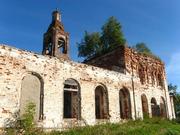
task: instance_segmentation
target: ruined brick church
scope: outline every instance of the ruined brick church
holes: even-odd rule
[[[52,21],[44,35],[43,48],[42,55],[27,51],[18,49],[5,45],[0,45],[0,127],[2,128],[8,125],[9,122],[15,119],[14,115],[16,114],[23,115],[25,106],[30,102],[35,103],[36,107],[35,121],[37,124],[45,129],[59,129],[61,130],[75,126],[93,125],[106,122],[115,123],[130,119],[136,119],[143,118],[147,116],[152,117],[157,116],[171,119],[175,118],[173,99],[169,94],[168,90],[164,63],[156,58],[145,56],[136,52],[131,48],[120,46],[116,49],[108,53],[98,57],[91,58],[83,63],[72,62],[69,56],[69,33],[65,32],[61,19],[61,14],[57,11],[52,12]]]

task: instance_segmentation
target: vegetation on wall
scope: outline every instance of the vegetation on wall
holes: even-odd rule
[[[81,42],[76,44],[78,44],[78,51],[79,51],[78,55],[79,57],[83,57],[86,59],[92,58],[92,57],[103,54],[107,52],[109,52],[116,48],[118,46],[124,46],[126,41],[124,37],[122,32],[122,28],[120,22],[114,17],[110,17],[107,21],[102,27],[101,30],[102,30],[100,34],[100,32],[96,32],[90,33],[86,31],[85,32],[84,36]]]
[[[115,49],[119,46],[125,46],[126,40],[124,37],[122,30],[122,27],[120,23],[116,18],[112,16],[107,21],[102,27],[101,30],[101,32],[92,32],[92,33],[85,31],[82,41],[79,43],[77,43],[78,47],[78,55],[79,57],[83,57],[87,60],[96,56],[98,56],[109,52]],[[132,48],[139,53],[145,55],[145,56],[149,56],[157,59],[160,60],[160,58],[152,53],[152,51],[148,48],[146,44],[142,42],[138,43],[134,46]]]
[[[152,52],[145,43],[141,42],[139,43],[138,43],[134,46],[133,47],[134,50],[143,55],[152,57],[157,59],[160,60],[160,58],[154,54]]]
[[[150,49],[149,49],[145,43],[141,42],[142,43],[137,43],[134,47],[133,45],[133,49],[139,53],[145,54],[148,55],[152,55],[152,53]]]

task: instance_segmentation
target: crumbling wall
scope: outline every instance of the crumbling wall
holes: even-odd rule
[[[125,61],[127,74],[133,74],[134,76],[138,76],[140,79],[141,84],[143,85],[148,84],[146,85],[152,86],[157,85],[155,86],[160,86],[164,89],[165,88],[165,84],[164,83],[166,79],[165,76],[165,71],[164,67],[165,67],[163,62],[157,58],[156,58],[152,56],[146,56],[142,54],[140,54],[134,51],[133,49],[129,48],[125,48]]]
[[[108,53],[98,57],[98,56],[85,61],[84,63],[99,67],[119,72],[126,74],[130,74],[139,77],[141,84],[144,85],[144,84],[161,86],[163,88],[165,87],[164,82],[166,80],[165,75],[164,63],[162,61],[155,57],[151,56],[146,56],[138,53],[131,48],[126,47],[122,46],[119,46],[114,50]]]
[[[34,73],[39,76],[42,80],[43,84],[43,95],[42,93],[43,101],[43,113],[42,120],[40,119],[37,123],[47,129],[63,129],[77,125],[93,125],[101,121],[97,120],[95,117],[95,88],[100,85],[106,86],[108,94],[109,114],[109,118],[102,121],[118,122],[121,120],[120,116],[119,91],[124,87],[129,90],[131,102],[131,115],[133,119],[142,117],[141,95],[144,94],[147,96],[149,111],[151,115],[151,111],[150,102],[152,97],[155,97],[157,101],[157,104],[160,104],[160,98],[163,96],[167,103],[168,116],[171,120],[172,116],[172,109],[169,108],[170,100],[166,97],[168,97],[168,92],[165,92],[161,87],[153,86],[142,85],[138,77],[130,74],[125,74],[96,67],[78,63],[71,61],[60,59],[53,57],[39,55],[34,53],[16,49],[5,45],[0,45],[0,127],[4,127],[9,122],[13,119],[13,115],[18,112],[20,108],[21,96],[26,96],[21,94],[22,85],[22,81],[25,76],[30,73]],[[70,79],[70,78],[76,80],[80,86],[81,118],[80,120],[74,119],[67,119],[63,118],[63,104],[64,86],[65,80]]]
[[[110,70],[116,71],[118,72],[125,73],[125,60],[124,55],[125,57],[124,53],[125,47],[121,46],[111,52],[105,54],[101,56],[97,56],[92,58],[88,60],[85,60],[84,63],[86,63],[86,64],[95,66]]]
[[[176,116],[172,113],[174,112],[170,110],[172,108],[170,104],[170,100],[169,96],[167,80],[166,79],[165,66],[163,62],[159,59],[152,56],[146,56],[138,53],[133,50],[134,49],[129,48],[125,48],[125,56],[126,70],[126,74],[130,74],[135,77],[139,78],[140,85],[135,85],[136,88],[134,89],[148,89],[148,90],[152,89],[151,92],[155,92],[153,91],[157,89],[155,88],[158,88],[162,90],[158,92],[161,93],[163,93],[164,97],[162,98],[166,99],[166,112],[171,114],[168,114],[168,117],[172,116]],[[158,102],[160,100],[158,95]],[[150,110],[152,109],[150,108],[149,108]],[[174,108],[173,109],[174,111]]]

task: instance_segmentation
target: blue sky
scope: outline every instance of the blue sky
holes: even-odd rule
[[[43,34],[47,29],[48,25],[50,24],[52,11],[57,8],[62,12],[62,20],[66,31],[70,33],[71,58],[76,61],[82,60],[77,57],[77,47],[76,43],[81,41],[85,30],[90,31],[88,32],[100,31],[101,27],[110,16],[115,16],[120,21],[123,28],[124,35],[129,45],[134,45],[138,42],[145,42],[154,53],[160,57],[165,62],[168,81],[179,86],[180,90],[180,7],[180,0],[22,0],[0,0],[0,43],[7,44],[19,48],[41,53],[42,47]]]

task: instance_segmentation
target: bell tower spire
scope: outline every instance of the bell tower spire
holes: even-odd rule
[[[69,33],[68,33],[64,31],[64,27],[61,21],[61,15],[59,11],[57,10],[56,10],[52,12],[52,21],[47,31],[44,35],[43,48],[42,54],[44,55],[48,55],[53,56],[58,58],[69,59]]]
[[[61,23],[61,15],[58,11],[58,10],[57,8],[54,12],[53,10],[52,17],[52,21],[60,21]]]

